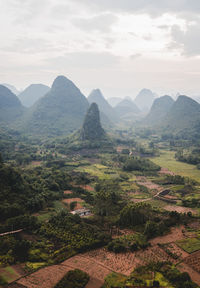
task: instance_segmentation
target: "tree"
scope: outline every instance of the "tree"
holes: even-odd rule
[[[148,239],[152,238],[152,237],[156,236],[157,232],[157,229],[158,227],[156,223],[151,221],[147,221],[146,225],[145,226],[144,235],[146,235]]]
[[[121,199],[120,195],[118,191],[120,189],[118,184],[116,183],[111,182],[113,183],[105,182],[107,183],[100,183],[96,185],[96,189],[97,193],[96,193],[94,201],[95,203],[95,207],[98,215],[103,216],[108,216],[114,214],[119,208],[119,203]]]
[[[27,260],[28,256],[28,252],[30,248],[30,242],[26,240],[18,240],[18,242],[17,240],[13,249],[13,253],[16,259],[22,261],[23,261]]]
[[[77,205],[77,201],[74,201],[70,203],[70,210],[74,210]]]

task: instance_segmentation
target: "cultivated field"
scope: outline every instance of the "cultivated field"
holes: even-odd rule
[[[151,246],[145,250],[142,250],[134,252],[118,253],[110,252],[105,248],[101,248],[77,255],[70,258],[60,264],[43,268],[17,281],[17,283],[21,284],[29,288],[34,288],[38,287],[51,288],[64,276],[67,271],[77,268],[87,272],[90,276],[90,281],[86,288],[100,288],[104,282],[105,277],[112,272],[114,272],[129,276],[132,271],[138,266],[147,264],[152,261],[169,261],[175,264],[181,261],[184,261],[183,266],[188,265],[188,271],[191,277],[200,284],[198,281],[197,272],[199,273],[200,255],[200,251],[190,255],[177,246],[175,242],[185,239],[187,237],[184,231],[184,226],[172,228],[170,234],[155,238],[150,241]],[[130,235],[130,230],[126,232]],[[157,244],[163,244],[161,246]],[[174,257],[176,254],[178,257]]]
[[[195,167],[197,166],[189,164],[182,162],[176,161],[175,157],[174,159],[175,152],[173,151],[161,150],[160,156],[159,157],[151,158],[151,159],[153,162],[161,167],[164,167],[176,174],[187,177],[189,177],[195,180],[200,182],[200,171]]]

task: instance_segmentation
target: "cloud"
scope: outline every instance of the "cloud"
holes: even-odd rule
[[[186,31],[182,31],[180,27],[176,25],[172,26],[171,30],[172,42],[170,45],[171,50],[172,49],[176,49],[181,50],[183,55],[190,56],[199,56],[200,54],[200,23],[198,23],[191,25],[187,26],[187,30]]]
[[[130,59],[133,60],[134,60],[142,56],[142,54],[138,53],[130,55]]]
[[[113,24],[117,22],[118,21],[118,17],[117,16],[110,13],[103,13],[105,14],[100,14],[92,17],[82,18],[74,18],[72,21],[72,23],[81,29],[88,31],[92,31],[94,30],[102,32],[109,32]]]
[[[84,3],[90,7],[94,9],[100,9],[104,11],[118,11],[132,13],[145,13],[150,14],[156,16],[160,16],[160,14],[173,12],[174,13],[193,13],[198,14],[200,11],[200,1],[198,0],[150,0],[122,0],[85,0]],[[72,0],[80,3],[83,0]]]
[[[23,38],[18,38],[13,42],[11,46],[3,47],[0,49],[3,51],[18,53],[23,54],[35,54],[43,52],[51,51],[54,47],[52,45],[49,41],[42,38],[35,38],[21,37]]]
[[[76,53],[66,53],[65,55],[52,58],[47,58],[46,61],[46,65],[58,69],[72,69],[70,68],[77,69],[75,68],[82,69],[97,69],[114,67],[118,65],[120,61],[120,57],[114,55],[110,53],[102,52],[104,53],[92,52],[78,52]]]

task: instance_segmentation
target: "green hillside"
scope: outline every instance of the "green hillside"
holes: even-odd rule
[[[32,108],[30,108],[23,119],[22,125],[23,129],[29,134],[46,135],[50,135],[52,136],[69,134],[80,127],[83,120],[86,112],[89,106],[86,98],[74,84],[72,81],[63,76],[58,76],[55,80],[49,92],[45,96],[38,100]]]

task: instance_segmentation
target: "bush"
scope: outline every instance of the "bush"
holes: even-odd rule
[[[74,210],[77,205],[77,201],[74,201],[70,203],[70,210]]]
[[[86,273],[78,269],[76,269],[74,270],[68,271],[66,275],[53,287],[56,288],[84,288],[88,282],[89,280],[89,275]]]
[[[117,239],[115,240],[114,240],[109,243],[107,247],[109,251],[111,251],[115,253],[125,252],[126,250],[126,248],[123,242]]]
[[[132,157],[127,160],[124,165],[123,168],[124,171],[159,171],[160,169],[160,167],[159,166],[155,164],[151,161],[147,159],[137,158],[138,157],[134,158]]]

